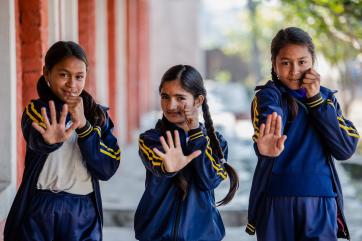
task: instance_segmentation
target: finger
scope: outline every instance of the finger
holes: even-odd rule
[[[174,144],[172,136],[170,131],[167,131],[166,133],[167,137],[167,141],[168,145],[170,148],[174,148]]]
[[[270,113],[267,117],[267,119],[265,125],[264,135],[265,135],[269,134],[271,122],[272,116]]]
[[[36,123],[34,122],[32,122],[32,125],[34,129],[36,129],[39,133],[43,135],[46,131],[45,130],[45,129]]]
[[[165,152],[168,152],[170,149],[165,140],[163,136],[161,136],[160,139],[161,144]]]
[[[176,148],[179,147],[181,147],[181,144],[179,134],[177,130],[174,131],[175,144]]]
[[[74,130],[79,126],[78,122],[74,122],[76,123],[72,123],[72,124],[65,132],[66,139],[67,139],[71,136],[69,135],[72,135]]]
[[[62,108],[62,110],[59,121],[60,124],[64,124],[65,125],[66,118],[68,111],[68,105],[66,104],[64,104]]]
[[[287,137],[288,136],[284,135],[280,137],[277,142],[277,148],[281,151],[285,150],[284,149],[284,144],[287,138]]]
[[[276,135],[279,137],[281,136],[281,130],[282,124],[282,120],[280,115],[278,115],[276,121],[276,125],[274,133]]]
[[[46,126],[50,126],[49,120],[46,112],[46,108],[44,107],[41,108],[41,113],[43,117],[44,121],[46,125]]]
[[[200,150],[197,150],[195,151],[186,157],[186,162],[185,160],[186,165],[191,161],[197,157],[202,153]]]
[[[257,139],[259,139],[263,137],[264,135],[265,129],[265,125],[263,122],[260,126],[259,133],[259,135]]]
[[[274,134],[276,127],[276,122],[277,116],[276,112],[274,112],[272,113],[271,124],[269,133]]]
[[[165,159],[165,156],[167,156],[156,148],[153,148],[153,150],[157,155],[163,159]]]
[[[54,101],[49,101],[50,114],[51,120],[51,124],[56,124],[57,122],[56,117],[56,113]]]

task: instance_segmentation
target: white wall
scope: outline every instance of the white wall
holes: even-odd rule
[[[16,107],[16,60],[15,21],[15,17],[14,0],[2,0],[0,4],[0,82],[1,86],[0,91],[0,109],[2,114],[0,116],[0,200],[0,219],[5,218],[8,212],[16,191]]]

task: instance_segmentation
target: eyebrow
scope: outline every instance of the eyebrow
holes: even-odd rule
[[[69,70],[62,68],[56,70],[61,71],[65,71],[63,72],[71,73]],[[83,74],[86,72],[80,71],[82,72],[78,72],[75,74]]]
[[[186,95],[180,94],[176,94],[173,96],[180,97],[186,97]],[[160,94],[161,96],[164,95],[168,96],[170,95],[164,92],[160,92],[162,93]]]
[[[308,57],[309,56],[304,56],[297,59],[300,59],[298,60],[303,59],[307,59]],[[282,57],[281,60],[290,60],[290,58],[284,57]]]

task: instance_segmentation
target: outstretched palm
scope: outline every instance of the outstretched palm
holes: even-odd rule
[[[158,155],[163,159],[163,163],[164,167],[167,172],[176,172],[182,169],[183,168],[190,162],[195,158],[201,154],[200,150],[195,151],[189,155],[185,156],[182,150],[178,131],[176,129],[174,132],[174,136],[175,142],[174,142],[172,137],[170,131],[166,131],[167,139],[167,144],[163,136],[160,137],[160,141],[165,152],[165,153],[162,152],[156,148],[153,149],[156,154]]]
[[[50,124],[45,107],[41,108],[41,113],[43,118],[46,125],[46,129],[42,128],[42,127],[33,121],[32,126],[39,132],[40,132],[44,140],[48,144],[53,144],[63,142],[68,139],[74,130],[78,127],[78,123],[74,123],[68,128],[66,128],[65,123],[66,117],[68,110],[67,104],[64,104],[60,117],[59,122],[57,122],[56,117],[55,105],[53,101],[49,101],[50,114],[51,120]]]
[[[260,127],[259,135],[256,141],[259,153],[266,156],[275,157],[279,156],[284,149],[284,143],[287,137],[286,135],[281,135],[281,117],[277,115],[274,111],[273,114],[268,115],[267,118],[266,124],[263,123]]]

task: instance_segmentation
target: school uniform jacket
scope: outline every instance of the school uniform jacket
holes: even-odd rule
[[[4,241],[19,241],[18,230],[24,218],[26,218],[31,202],[37,188],[37,182],[41,171],[49,154],[62,146],[62,142],[50,145],[45,143],[40,133],[32,127],[32,123],[34,122],[45,128],[46,126],[43,118],[41,114],[41,108],[45,107],[50,117],[48,103],[49,102],[39,99],[31,101],[24,111],[22,117],[22,129],[26,144],[25,168],[22,181],[13,203],[6,221],[4,232]],[[107,113],[104,127],[92,126],[88,123],[84,128],[76,130],[78,135],[78,143],[83,159],[86,164],[86,167],[92,178],[92,183],[95,196],[96,208],[101,224],[103,221],[102,204],[98,179],[104,181],[109,179],[116,171],[119,165],[120,157],[120,150],[116,139],[112,133],[113,124]],[[58,117],[62,108],[62,104],[59,100],[55,102]],[[66,122],[70,121],[70,114],[67,115]],[[102,107],[105,113],[107,109]]]
[[[227,178],[227,174],[223,165],[213,149],[212,149],[204,127],[191,130],[187,133],[182,129],[171,123],[164,116],[163,119],[158,121],[155,128],[147,131],[141,134],[139,140],[139,154],[146,169],[145,191],[136,211],[134,225],[136,239],[144,241],[157,241],[161,240],[184,241],[196,241],[205,240],[212,241],[221,240],[224,236],[225,232],[223,223],[215,204],[214,189],[219,185],[221,181]],[[165,170],[162,159],[154,153],[153,148],[156,148],[164,153],[160,140],[161,135],[166,137],[166,130],[170,130],[173,136],[173,130],[178,130],[184,155],[188,155],[197,150],[201,150],[202,154],[195,158],[190,163],[177,173],[169,173]],[[179,189],[175,183],[176,175],[181,175],[185,177],[188,183],[186,199],[182,200]],[[227,143],[221,135],[217,133],[225,158],[227,158]]]
[[[259,134],[259,128],[262,123],[265,123],[267,115],[276,112],[282,117],[282,123],[283,132],[288,138],[285,144],[286,148],[280,156],[275,158],[264,156],[259,153],[255,142],[254,148],[258,157],[258,161],[254,175],[250,194],[248,214],[248,223],[245,231],[253,235],[258,228],[258,221],[263,218],[264,213],[265,197],[271,189],[275,188],[278,179],[284,173],[277,173],[283,160],[277,158],[284,158],[285,169],[293,170],[295,163],[285,161],[288,157],[299,162],[301,166],[309,164],[313,168],[313,160],[316,164],[316,169],[310,169],[319,174],[309,173],[311,179],[319,180],[313,185],[308,179],[306,173],[301,173],[302,177],[299,181],[304,182],[301,186],[297,183],[302,189],[308,186],[307,190],[309,194],[313,193],[331,196],[331,191],[337,202],[338,214],[337,220],[338,226],[337,237],[349,239],[349,234],[343,212],[343,196],[342,191],[334,163],[334,159],[341,160],[347,160],[355,151],[359,136],[358,132],[350,121],[343,117],[341,110],[333,91],[321,86],[320,93],[313,97],[301,101],[301,99],[295,98],[299,108],[298,114],[294,120],[289,117],[290,111],[288,107],[284,96],[289,90],[279,82],[269,81],[266,85],[259,87],[252,104],[251,113],[255,133],[253,138],[257,138]],[[294,194],[303,191],[297,190],[283,190]],[[312,155],[317,152],[322,160],[321,162],[318,157]],[[300,147],[293,146],[296,142],[301,143]],[[301,159],[307,157],[312,158],[311,160]],[[297,131],[301,126],[304,131]],[[284,155],[286,151],[289,152],[289,156]],[[289,185],[281,185],[287,189]],[[296,176],[291,178],[297,181]]]

